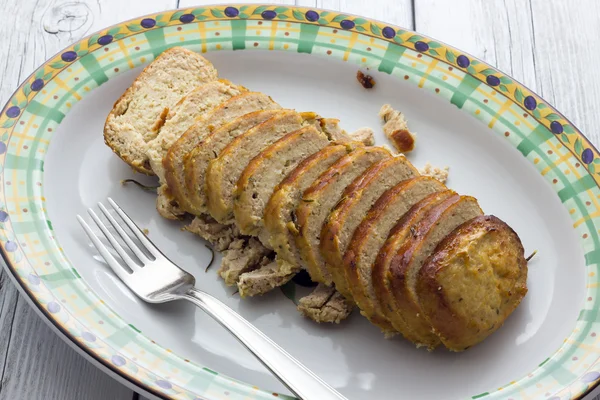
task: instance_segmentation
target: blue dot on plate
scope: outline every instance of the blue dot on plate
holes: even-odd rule
[[[225,15],[230,18],[233,18],[239,15],[239,11],[237,8],[233,7],[226,7],[224,11]]]
[[[193,14],[184,14],[179,18],[180,22],[185,23],[189,23],[193,21],[194,21],[195,17]]]
[[[70,62],[74,61],[77,57],[77,53],[74,51],[68,51],[61,54],[61,59],[66,62]]]
[[[96,341],[96,336],[89,332],[85,331],[83,332],[82,333],[82,338],[87,341],[90,342],[92,342]]]
[[[6,222],[8,220],[9,216],[7,212],[2,210],[0,210],[0,222]]]
[[[119,367],[123,366],[126,362],[124,358],[121,356],[117,355],[113,355],[111,358],[111,362],[115,365]]]
[[[36,285],[36,286],[40,284],[40,279],[37,275],[31,274],[28,275],[28,280],[32,285]]]
[[[5,243],[5,247],[6,251],[11,252],[13,252],[17,250],[18,246],[16,242],[10,240]]]
[[[148,29],[153,27],[156,25],[156,21],[154,19],[150,18],[146,18],[141,21],[141,26],[144,28]]]
[[[492,75],[488,75],[490,76],[487,76],[486,81],[489,85],[494,86],[498,86],[500,83],[500,79],[496,76]]]
[[[277,15],[277,13],[275,11],[271,10],[264,10],[261,15],[263,19],[268,20],[270,20],[274,19]]]
[[[581,377],[581,381],[586,383],[590,383],[596,381],[599,377],[600,379],[600,372],[594,371],[592,371],[587,373]]]
[[[11,107],[7,109],[6,114],[9,118],[15,118],[19,116],[20,112],[20,108],[17,106],[11,106]]]
[[[396,33],[396,32],[393,28],[389,27],[384,27],[382,31],[382,35],[387,38],[390,39],[395,37]]]
[[[552,121],[550,125],[551,131],[555,134],[561,134],[564,130],[563,126],[557,121]]]
[[[172,387],[171,383],[167,381],[163,380],[157,380],[156,383],[158,386],[164,389],[171,389]]]
[[[585,149],[582,153],[582,161],[586,164],[590,164],[593,160],[594,159],[594,155],[591,149],[587,148],[589,149]]]
[[[459,55],[457,58],[457,64],[462,68],[466,68],[470,65],[470,61],[468,57],[464,55]]]
[[[424,52],[429,50],[429,45],[426,43],[421,41],[417,41],[416,43],[415,41],[415,49],[420,52]]]
[[[340,22],[341,29],[342,28],[346,30],[347,30],[351,29],[355,27],[355,22],[350,20],[345,19]]]
[[[47,308],[50,313],[58,313],[61,309],[60,305],[57,303],[53,301],[52,301],[47,304]]]
[[[311,22],[313,22],[318,21],[320,17],[318,13],[317,12],[313,10],[310,10],[305,13],[305,15],[306,19]]]
[[[533,110],[536,109],[537,105],[537,103],[536,99],[532,96],[527,96],[524,100],[524,104],[525,108],[529,110]]]
[[[44,86],[44,82],[43,79],[35,79],[30,86],[31,90],[36,92],[41,90]]]

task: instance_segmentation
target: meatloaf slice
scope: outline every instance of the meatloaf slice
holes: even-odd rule
[[[298,234],[295,239],[305,266],[314,281],[331,285],[332,277],[326,267],[325,261],[319,252],[320,234],[322,226],[329,214],[339,201],[346,187],[373,164],[393,156],[387,149],[380,147],[361,147],[340,159],[326,171],[304,192],[301,202],[296,211]]]
[[[403,317],[398,310],[394,296],[388,278],[391,260],[397,253],[397,252],[413,233],[415,225],[433,208],[448,198],[457,196],[455,192],[450,190],[446,190],[439,192],[435,192],[425,197],[409,209],[392,229],[376,257],[371,274],[372,283],[377,300],[384,315],[396,331],[401,333],[404,337],[410,340],[414,339],[412,333]]]
[[[297,234],[295,210],[300,203],[303,192],[324,172],[338,160],[361,145],[355,142],[349,142],[342,145],[331,145],[305,159],[282,181],[275,188],[264,211],[264,224],[270,238],[270,246],[277,252],[277,261],[281,264],[288,264],[287,269],[297,271],[301,269],[302,262],[298,248],[295,243],[295,238]]]
[[[385,192],[375,203],[355,230],[344,257],[344,271],[352,295],[362,314],[373,323],[381,328],[386,335],[391,335],[396,331],[386,317],[377,300],[374,289],[372,278],[373,265],[380,249],[386,240],[391,230],[409,209],[428,195],[446,190],[445,186],[434,178],[421,176],[399,183]]]
[[[208,210],[215,219],[222,223],[230,223],[234,221],[233,214],[233,198],[236,184],[243,171],[253,158],[269,146],[287,134],[301,128],[303,125],[316,122],[316,115],[312,113],[301,114],[291,110],[281,110],[275,116],[238,136],[223,149],[217,158],[211,160],[206,172],[206,192],[208,196]]]
[[[518,235],[504,222],[493,216],[479,216],[460,225],[437,246],[435,252],[420,270],[417,280],[417,297],[423,314],[445,346],[452,351],[462,351],[480,342],[499,328],[520,303],[527,291],[527,262],[524,256],[524,250]]]
[[[174,47],[165,51],[146,67],[114,105],[106,120],[104,128],[104,139],[106,144],[122,159],[136,170],[145,174],[154,175],[146,154],[147,143],[156,137],[157,133],[170,109],[178,102],[180,98],[196,87],[203,84],[217,79],[217,71],[211,63],[199,54],[181,47]]]
[[[196,211],[189,200],[189,195],[185,186],[184,159],[185,155],[194,149],[210,132],[235,119],[248,113],[260,110],[277,109],[282,108],[268,96],[257,92],[244,92],[225,101],[210,113],[190,127],[169,149],[162,161],[165,172],[166,181],[172,195],[182,209],[190,213]]]
[[[398,156],[380,161],[369,168],[352,182],[344,191],[339,202],[331,212],[322,227],[320,235],[320,250],[337,290],[351,299],[351,292],[345,274],[343,266],[343,258],[355,230],[374,203],[385,191],[400,182],[419,175],[417,169],[403,156]]]
[[[415,225],[414,232],[391,260],[389,272],[387,276],[399,311],[416,338],[415,343],[419,346],[427,346],[430,350],[440,343],[439,337],[432,331],[432,327],[425,317],[419,305],[416,290],[417,278],[420,270],[427,258],[433,254],[436,246],[457,227],[469,220],[483,214],[475,198],[468,196],[452,196],[430,210],[424,218]]]
[[[183,97],[171,108],[166,116],[164,123],[159,129],[155,138],[148,142],[148,148],[146,152],[153,172],[159,177],[161,183],[165,183],[165,176],[162,161],[167,152],[170,148],[180,137],[190,127],[198,120],[208,115],[222,103],[239,94],[247,90],[240,86],[235,85],[226,80],[219,80],[204,84],[196,88]],[[207,125],[211,124],[209,120],[204,120]]]
[[[230,122],[214,130],[210,133],[189,153],[184,158],[185,184],[190,204],[192,207],[192,213],[196,215],[207,213],[207,197],[205,189],[205,177],[209,162],[217,157],[221,152],[233,139],[259,124],[277,115],[278,110],[269,110],[267,111],[258,111],[252,112],[237,118]]]
[[[246,235],[257,236],[265,246],[270,247],[268,236],[264,228],[263,217],[266,205],[276,186],[296,167],[306,158],[322,149],[330,144],[328,137],[313,126],[309,126],[293,131],[266,148],[250,162],[241,175],[236,185],[233,208],[235,219],[241,233]]]

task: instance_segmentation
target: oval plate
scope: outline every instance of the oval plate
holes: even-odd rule
[[[84,352],[135,385],[160,397],[183,399],[269,399],[286,390],[232,338],[200,311],[182,303],[151,307],[140,302],[97,260],[73,217],[111,195],[141,224],[164,252],[197,277],[198,284],[237,310],[350,399],[397,398],[580,398],[597,384],[600,374],[598,338],[599,304],[597,269],[600,259],[599,231],[600,157],[588,140],[554,108],[510,77],[457,49],[407,30],[367,19],[322,10],[283,6],[232,5],[170,11],[125,22],[81,40],[44,64],[20,86],[0,115],[0,161],[3,167],[0,200],[0,239],[8,273],[50,321]],[[307,291],[292,284],[261,298],[241,301],[212,272],[203,273],[211,254],[195,236],[179,232],[180,224],[161,220],[154,210],[154,196],[118,183],[133,174],[102,142],[103,121],[113,103],[146,64],[170,46],[184,46],[207,54],[224,78],[268,94],[285,106],[340,118],[347,131],[366,125],[378,127],[377,110],[386,102],[405,112],[411,128],[419,133],[418,150],[410,156],[417,166],[427,161],[451,167],[449,186],[462,193],[476,195],[485,211],[500,216],[515,228],[529,251],[539,250],[530,264],[529,294],[504,327],[479,346],[460,354],[421,351],[400,339],[386,340],[357,313],[339,326],[319,326],[298,316],[293,302]],[[367,92],[355,80],[357,68],[370,71],[378,85]]]

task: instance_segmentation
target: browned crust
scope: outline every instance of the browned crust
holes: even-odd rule
[[[472,219],[462,224],[440,242],[432,256],[428,259],[419,272],[417,283],[417,292],[425,316],[448,348],[454,351],[462,351],[478,343],[499,328],[502,324],[520,303],[528,291],[526,283],[528,268],[524,253],[524,248],[518,235],[508,224],[493,215],[484,215]],[[467,321],[459,320],[447,300],[443,289],[437,280],[437,276],[444,267],[443,261],[460,250],[460,241],[463,236],[474,233],[479,230],[490,232],[503,233],[507,236],[506,247],[510,247],[518,256],[518,263],[521,274],[515,281],[514,289],[509,292],[510,298],[499,318],[499,323],[495,323],[495,329],[489,331],[484,335],[474,334]],[[470,337],[472,341],[466,342]]]
[[[419,173],[405,157],[401,156],[383,160],[373,165],[346,187],[343,193],[340,201],[332,211],[322,227],[320,237],[320,248],[321,254],[328,264],[328,268],[330,272],[338,290],[347,297],[351,298],[352,294],[344,271],[343,262],[344,255],[340,247],[339,234],[341,229],[343,229],[348,214],[354,206],[362,197],[364,191],[369,189],[371,184],[377,183],[377,178],[388,168],[396,163],[401,162],[413,168],[415,177]]]
[[[432,332],[428,322],[424,318],[416,319],[411,316],[418,315],[421,311],[419,306],[413,302],[407,284],[407,268],[418,245],[423,237],[427,232],[440,218],[448,208],[461,200],[461,196],[455,194],[431,209],[417,225],[414,232],[391,259],[389,269],[386,275],[398,308],[405,321],[409,324],[409,328],[415,335],[421,339],[420,344],[426,344],[430,347],[434,347],[439,344],[439,340],[436,335]],[[419,326],[416,326],[416,321],[419,321]]]
[[[405,337],[410,340],[414,338],[406,322],[396,311],[397,308],[395,299],[387,277],[389,270],[389,264],[392,257],[396,255],[398,248],[403,244],[404,240],[397,242],[399,238],[405,238],[410,231],[410,228],[416,224],[424,215],[430,209],[448,197],[456,195],[454,191],[449,190],[431,194],[416,204],[403,216],[390,233],[387,240],[380,250],[373,266],[372,275],[372,279],[376,296],[380,307],[384,312],[386,318],[392,323],[393,327]]]
[[[374,226],[382,217],[384,213],[392,202],[409,187],[419,181],[428,180],[437,184],[438,182],[434,178],[422,176],[403,181],[386,191],[376,202],[356,229],[351,240],[343,260],[344,272],[353,297],[359,307],[370,314],[367,318],[386,332],[394,331],[394,329],[389,321],[384,315],[378,303],[372,304],[370,299],[368,299],[358,273],[356,266],[356,262],[359,253],[365,244],[366,240],[372,233]]]
[[[311,247],[306,238],[305,240],[308,227],[308,219],[312,212],[313,207],[312,203],[327,186],[332,183],[337,175],[343,172],[358,157],[369,152],[384,152],[388,155],[392,156],[387,149],[379,147],[373,147],[365,148],[361,147],[355,151],[339,160],[320,176],[303,194],[303,200],[296,210],[296,216],[299,233],[296,239],[296,244],[300,250],[305,256],[306,267],[312,279],[317,282],[328,283],[320,270],[320,267],[314,257],[308,257],[311,252]]]
[[[146,66],[134,81],[127,89],[117,100],[114,104],[105,121],[104,132],[104,140],[106,145],[119,157],[137,171],[149,175],[154,175],[156,174],[152,171],[148,162],[140,164],[131,159],[126,155],[121,154],[111,140],[107,136],[107,131],[108,121],[112,118],[118,115],[123,115],[116,113],[116,110],[122,101],[125,101],[132,91],[135,84],[140,80],[156,61],[168,55],[173,52],[183,51],[192,54],[197,54],[187,49],[182,47],[172,47],[163,52],[152,62]],[[161,114],[158,122],[162,121],[163,124],[169,109],[165,108]],[[163,125],[158,123],[154,130],[157,131]],[[128,102],[123,112],[127,110]]]

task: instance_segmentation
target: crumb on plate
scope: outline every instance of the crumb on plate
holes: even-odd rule
[[[356,75],[358,82],[366,89],[370,89],[374,87],[376,83],[374,79],[371,75],[365,74],[361,71],[359,70]]]
[[[432,166],[428,161],[424,167],[419,169],[420,175],[428,176],[432,177],[443,183],[447,181],[449,173],[449,167],[447,166],[441,168]]]
[[[405,117],[402,113],[394,109],[388,104],[384,104],[379,111],[379,115],[384,122],[383,129],[386,136],[393,144],[399,153],[407,153],[414,150],[416,138],[415,134],[409,131]]]

